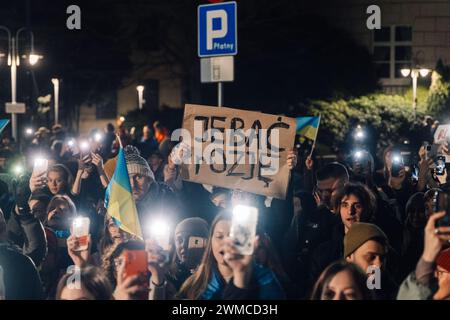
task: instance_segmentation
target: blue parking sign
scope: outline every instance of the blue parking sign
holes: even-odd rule
[[[198,53],[199,57],[205,57],[229,55],[237,55],[237,18],[236,11],[237,6],[236,2],[224,2],[226,3],[221,3],[201,5],[198,8]]]

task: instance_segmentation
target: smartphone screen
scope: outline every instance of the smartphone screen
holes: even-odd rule
[[[398,177],[399,175],[400,170],[404,167],[403,166],[400,162],[393,162],[392,165],[392,171],[391,173],[393,177]]]
[[[87,250],[88,248],[89,226],[90,228],[90,219],[86,217],[78,217],[73,220],[72,227],[72,231],[73,235],[78,238],[77,239],[79,244],[75,251],[80,251]]]
[[[258,212],[257,208],[249,206],[243,205],[236,205],[233,209],[233,215],[231,228],[230,233],[230,237],[233,239],[238,251],[244,255],[249,255],[253,254],[254,248],[254,242],[256,235],[256,230],[258,218]]]
[[[36,158],[34,162],[33,172],[33,176],[38,176],[42,174],[43,173],[47,172],[48,166],[48,160],[43,158]]]
[[[436,170],[435,168],[436,175],[443,176],[445,172],[445,156],[438,156],[436,159]]]

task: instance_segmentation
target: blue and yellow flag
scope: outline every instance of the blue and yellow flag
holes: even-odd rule
[[[8,119],[0,119],[0,134],[4,129],[7,125],[8,125],[9,121]]]
[[[134,235],[141,239],[143,239],[136,206],[132,194],[132,190],[129,178],[124,151],[121,146],[117,159],[117,161],[114,173],[106,191],[105,198],[105,205],[108,213],[118,225],[124,231]]]
[[[315,140],[317,136],[317,132],[319,127],[320,121],[320,116],[309,116],[307,117],[297,117],[296,120],[296,132],[300,137],[300,139],[304,139],[306,138],[310,140]]]

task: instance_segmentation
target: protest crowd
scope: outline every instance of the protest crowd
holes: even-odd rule
[[[287,168],[287,188],[284,197],[271,197],[245,190],[224,187],[217,176],[215,183],[197,183],[183,177],[179,157],[183,152],[162,122],[154,122],[139,130],[129,130],[109,124],[102,130],[97,129],[84,136],[73,135],[59,124],[49,129],[41,126],[28,140],[16,144],[3,133],[0,149],[0,299],[101,300],[250,300],[450,300],[450,181],[446,165],[450,153],[447,141],[435,142],[434,129],[423,125],[423,140],[417,145],[400,143],[372,153],[373,147],[362,143],[362,127],[355,134],[355,142],[344,157],[339,156],[327,161],[310,148],[305,150],[294,143],[282,159],[281,167]],[[241,232],[246,238],[240,244],[236,239],[240,229],[236,227],[237,208],[250,215],[256,212],[255,234]],[[242,243],[249,243],[250,251],[245,252]]]

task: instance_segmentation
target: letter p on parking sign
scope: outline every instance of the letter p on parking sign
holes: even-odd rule
[[[198,8],[198,53],[199,57],[204,57],[230,55],[237,55],[237,18],[236,14],[237,6],[236,2],[224,2],[226,3],[221,3],[201,5]]]

